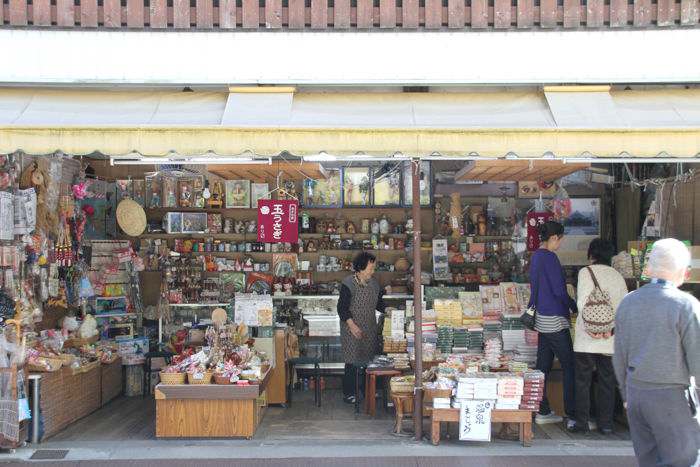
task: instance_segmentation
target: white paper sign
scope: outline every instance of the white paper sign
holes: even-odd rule
[[[13,240],[14,238],[14,196],[8,192],[0,192],[0,240]]]
[[[234,305],[234,322],[237,324],[244,324],[248,326],[273,326],[273,305],[271,295],[239,294],[235,296]]]
[[[464,400],[461,402],[460,415],[459,439],[469,441],[491,441],[491,411],[496,403],[492,400]]]
[[[36,222],[36,215],[37,197],[34,188],[31,188],[23,190],[19,190],[17,195],[14,198],[14,235],[22,235],[30,233],[34,231]]]

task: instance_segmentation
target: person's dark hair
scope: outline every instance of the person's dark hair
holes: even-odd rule
[[[616,253],[615,245],[610,241],[599,238],[595,238],[589,245],[588,252],[588,258],[593,260],[594,264],[601,264],[609,266],[611,265],[612,258]]]
[[[356,272],[360,272],[366,269],[369,263],[373,263],[376,261],[376,257],[372,254],[367,252],[362,252],[357,254],[353,260],[353,270]]]
[[[562,237],[564,233],[564,228],[562,224],[552,221],[547,221],[547,222],[538,226],[538,231],[541,241],[544,242],[548,241],[552,236]]]

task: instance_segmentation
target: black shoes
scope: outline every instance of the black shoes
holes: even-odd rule
[[[600,428],[599,431],[601,435],[607,436],[612,435],[614,432],[612,428]]]
[[[587,433],[589,432],[589,428],[587,426],[583,426],[579,424],[575,423],[572,424],[567,426],[567,430],[571,433]]]
[[[348,404],[355,404],[356,400],[355,396],[345,396],[343,399],[344,402]]]

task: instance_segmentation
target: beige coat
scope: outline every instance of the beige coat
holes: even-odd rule
[[[577,303],[579,314],[576,320],[574,350],[575,352],[588,353],[611,355],[614,353],[614,337],[606,339],[596,339],[592,337],[585,331],[583,319],[581,319],[581,313],[589,295],[594,289],[594,285],[589,272],[585,268],[581,268],[578,276],[577,295]],[[628,292],[625,280],[620,273],[611,267],[603,265],[593,265],[591,267],[601,288],[609,293],[615,311],[624,297]]]

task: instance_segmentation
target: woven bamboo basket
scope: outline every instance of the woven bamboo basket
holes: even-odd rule
[[[57,357],[43,357],[48,364],[48,368],[44,366],[40,365],[28,364],[28,370],[36,372],[53,372],[58,371],[62,367],[63,363],[62,359]]]
[[[404,377],[392,377],[390,381],[390,388],[392,393],[412,393],[414,390],[414,382]]]
[[[186,373],[170,373],[160,372],[160,382],[165,385],[178,385],[186,383]]]
[[[215,384],[220,385],[231,385],[230,378],[224,375],[219,374],[215,374],[214,376],[214,380]]]
[[[211,384],[212,379],[213,377],[213,373],[211,372],[206,372],[201,374],[204,376],[200,379],[195,379],[194,374],[192,373],[187,373],[187,378],[188,384],[193,384],[191,385],[200,384]]]

